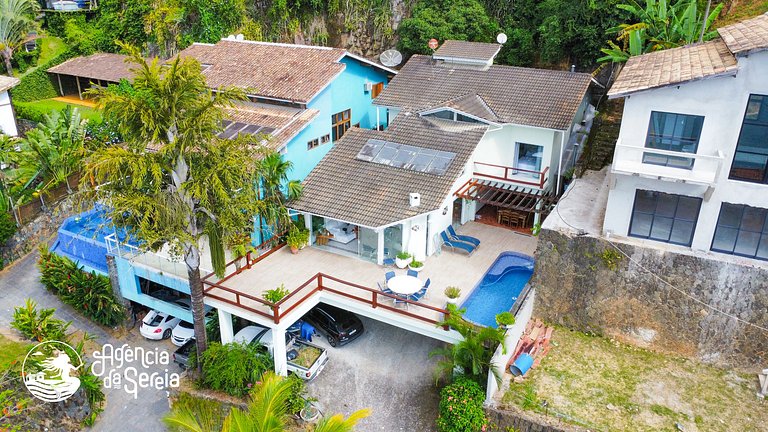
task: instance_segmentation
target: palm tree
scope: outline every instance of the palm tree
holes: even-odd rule
[[[710,13],[707,7],[706,20],[704,14],[699,12],[697,0],[678,0],[673,5],[666,0],[646,0],[644,7],[635,0],[631,0],[630,4],[620,4],[615,7],[628,12],[635,17],[637,23],[621,24],[612,30],[617,34],[617,43],[612,41],[608,41],[609,47],[600,50],[607,56],[599,58],[599,62],[625,62],[629,57],[655,51],[667,49],[690,44],[698,41],[712,39],[717,35],[717,31],[709,31],[710,27],[724,6],[723,2]]]
[[[134,82],[127,86],[112,86],[92,91],[106,118],[114,119],[124,140],[123,144],[98,149],[88,158],[82,183],[90,199],[103,201],[110,209],[114,223],[131,231],[148,249],[157,249],[166,244],[186,265],[191,298],[197,353],[199,359],[207,346],[204,316],[203,291],[200,272],[201,238],[208,233],[211,255],[216,273],[223,274],[223,245],[244,226],[252,222],[259,209],[255,188],[246,186],[257,184],[258,174],[253,138],[247,136],[232,140],[219,139],[224,110],[245,97],[244,91],[233,88],[220,88],[214,91],[208,88],[198,62],[190,58],[177,58],[166,64],[145,60],[136,48],[121,45],[129,54],[129,60],[133,65]]]
[[[449,303],[448,308],[449,313],[443,321],[437,324],[441,327],[449,326],[462,335],[462,341],[446,348],[439,348],[430,352],[430,357],[437,356],[442,357],[438,364],[438,372],[437,379],[441,376],[451,376],[458,368],[463,374],[482,383],[488,371],[491,371],[499,382],[501,381],[501,374],[497,367],[491,361],[496,347],[501,345],[505,353],[507,348],[505,342],[505,331],[503,326],[494,327],[480,327],[462,318],[465,311]],[[505,322],[497,316],[497,323]]]
[[[0,0],[0,49],[5,63],[6,71],[9,76],[13,76],[13,72],[11,61],[14,52],[23,42],[29,31],[36,28],[34,17],[38,7],[37,2],[33,0]]]
[[[263,158],[260,163],[260,170],[261,176],[259,184],[259,196],[263,206],[263,218],[260,218],[260,230],[263,237],[267,230],[263,225],[264,221],[279,233],[291,223],[286,206],[288,201],[298,198],[302,192],[302,186],[300,182],[295,180],[288,181],[288,177],[292,167],[292,162],[283,160],[277,152]]]
[[[220,429],[223,432],[286,432],[287,402],[291,394],[291,384],[289,380],[272,372],[266,372],[262,377],[261,382],[253,389],[247,411],[233,407],[221,424]],[[219,429],[219,422],[216,406],[199,404],[192,405],[186,404],[182,406],[174,406],[173,410],[164,418],[164,422],[171,430],[197,432],[213,432]],[[352,432],[356,424],[362,419],[371,414],[369,409],[357,411],[345,419],[339,414],[324,418],[314,427],[313,432]]]

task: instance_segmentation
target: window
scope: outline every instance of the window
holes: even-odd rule
[[[761,259],[768,260],[768,225],[766,221],[768,210],[749,206],[723,203],[720,212],[711,247],[713,251]]]
[[[330,134],[325,134],[327,135],[323,135],[320,139],[320,143],[323,144],[328,143],[330,140]]]
[[[750,95],[734,157],[730,172],[729,178],[751,182],[768,183],[768,95]]]
[[[351,126],[351,110],[346,110],[332,115],[332,135],[333,141],[340,139],[344,134]]]
[[[372,85],[371,95],[372,99],[374,99],[382,92],[384,87],[384,82],[380,82]]]
[[[456,120],[460,122],[475,123],[480,123],[479,121],[471,117],[461,114],[457,113]]]
[[[453,112],[449,110],[441,110],[443,111],[439,111],[429,114],[424,115],[428,117],[432,117],[449,120],[454,120],[454,112]]]
[[[653,111],[651,117],[645,147],[684,153],[696,153],[704,118],[700,116],[658,112]],[[643,163],[689,169],[693,167],[694,159],[690,158],[665,155],[647,152],[643,154]]]
[[[319,146],[319,140],[320,139],[316,138],[309,141],[308,141],[307,145],[307,149],[310,150],[314,148]]]
[[[688,246],[691,244],[702,200],[698,198],[637,189],[629,231],[629,236]]]
[[[515,163],[515,168],[521,169],[514,174],[520,174],[533,177],[538,179],[541,171],[542,164],[543,146],[521,143],[518,142]]]

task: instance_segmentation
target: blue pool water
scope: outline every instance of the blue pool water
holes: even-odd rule
[[[496,326],[495,316],[499,313],[511,310],[532,275],[534,267],[534,259],[527,255],[511,252],[504,252],[499,255],[478,284],[461,306],[466,309],[465,318],[475,323],[486,326]]]
[[[111,221],[104,208],[97,206],[96,208],[66,219],[58,231],[58,237],[51,251],[77,261],[82,265],[107,273],[106,258],[107,250],[104,238],[108,235],[117,232],[119,239],[124,242],[127,237],[125,231],[117,230],[113,227]],[[127,243],[136,244],[132,240]]]

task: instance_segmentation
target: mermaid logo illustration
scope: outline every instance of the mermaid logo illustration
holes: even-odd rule
[[[66,400],[74,394],[80,387],[80,380],[74,373],[83,366],[83,362],[76,350],[66,343],[55,341],[45,341],[32,348],[26,356],[22,365],[22,372],[25,386],[34,397],[46,402],[57,402]],[[73,362],[77,362],[77,366],[73,366]]]

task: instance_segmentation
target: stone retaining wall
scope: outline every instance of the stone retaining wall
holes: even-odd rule
[[[512,406],[504,409],[499,409],[486,407],[485,411],[489,421],[488,432],[505,432],[509,431],[520,432],[587,432],[587,429],[565,423],[563,420],[553,417],[522,410],[516,407]]]
[[[768,327],[768,267],[758,262],[752,265],[698,253],[677,253],[672,251],[614,242],[633,259],[621,256],[605,239],[592,236],[574,236],[544,228],[538,242],[536,268],[531,282],[537,293],[534,315],[577,330],[594,332],[653,349],[676,353],[723,365],[764,366],[768,358],[768,333],[737,321],[713,310],[664,284],[643,268],[651,269],[677,288],[713,307],[763,327]]]

